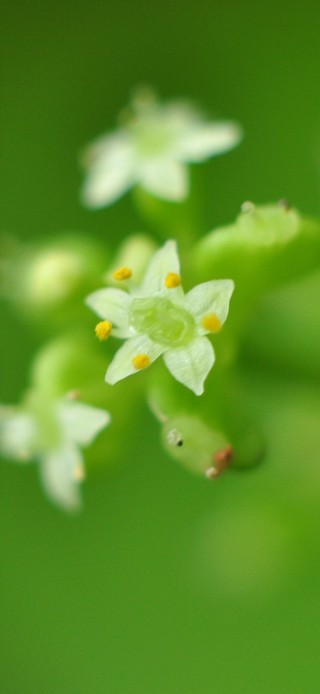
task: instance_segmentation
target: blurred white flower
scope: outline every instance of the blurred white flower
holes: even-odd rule
[[[172,201],[180,201],[188,195],[189,182],[186,164],[204,161],[210,157],[224,153],[237,145],[242,137],[242,131],[238,124],[230,121],[207,122],[199,111],[190,104],[175,102],[162,105],[150,90],[136,95],[130,106],[130,114],[121,124],[117,131],[101,137],[88,147],[83,156],[83,163],[87,173],[82,195],[84,203],[89,207],[97,208],[109,205],[114,202],[133,186],[138,185],[155,197]]]
[[[81,448],[89,445],[100,431],[109,424],[111,415],[107,412],[76,401],[67,397],[52,401],[36,401],[31,397],[30,402],[20,407],[0,406],[0,449],[3,455],[25,464],[35,459],[39,462],[40,474],[44,487],[49,497],[57,504],[68,510],[75,510],[81,505],[80,484],[85,475],[84,464]]]
[[[166,366],[174,378],[189,388],[197,395],[202,395],[204,382],[214,363],[214,352],[210,341],[205,335],[218,332],[227,318],[230,300],[234,287],[232,280],[214,280],[200,284],[184,295],[181,284],[179,259],[175,241],[168,241],[151,259],[139,288],[133,285],[130,292],[115,288],[101,289],[88,296],[86,303],[103,319],[96,327],[96,333],[99,339],[106,340],[110,334],[127,340],[116,354],[107,370],[106,379],[107,383],[112,384],[148,366],[163,353]],[[118,280],[124,282],[130,290],[131,269],[122,267],[113,274]]]

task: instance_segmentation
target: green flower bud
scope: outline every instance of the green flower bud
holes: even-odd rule
[[[231,389],[228,376],[224,373],[209,378],[206,390],[199,403],[195,404],[193,396],[183,392],[180,386],[170,381],[164,372],[156,374],[150,391],[149,402],[150,408],[162,426],[162,441],[168,454],[193,472],[204,475],[212,480],[228,468],[236,470],[249,469],[262,461],[265,451],[263,437],[247,411],[245,400],[241,396],[241,392],[235,384],[235,379],[231,379],[233,384]]]
[[[26,246],[14,247],[6,262],[4,273],[4,293],[28,319],[45,322],[56,325],[66,325],[70,320],[83,319],[87,313],[83,304],[83,299],[87,292],[97,287],[101,281],[101,276],[106,264],[106,258],[105,251],[95,241],[84,239],[75,234],[52,243],[33,248]]]
[[[214,479],[229,467],[240,470],[250,468],[261,461],[264,453],[264,447],[261,434],[246,422],[244,428],[240,425],[240,418],[237,412],[224,431],[220,425],[213,422],[211,426],[194,414],[178,414],[165,420],[162,429],[162,440],[165,448],[169,454],[193,472],[206,475],[210,479]]]
[[[31,376],[31,381],[36,390],[46,394],[50,397],[60,397],[70,391],[79,390],[83,401],[99,404],[105,404],[105,385],[103,381],[103,376],[105,368],[105,357],[99,351],[90,336],[75,332],[56,339],[48,343],[37,353],[32,365]]]
[[[184,414],[171,417],[164,423],[162,430],[162,440],[165,448],[169,454],[193,472],[204,475],[204,474],[211,478],[218,476],[232,459],[233,453],[232,449],[226,437],[218,431],[215,431],[208,426],[199,418],[195,416]]]
[[[214,230],[198,243],[192,256],[193,267],[196,272],[196,278],[201,276],[202,281],[213,275],[217,277],[232,277],[236,287],[231,320],[241,322],[243,316],[262,295],[284,284],[309,272],[320,264],[320,223],[313,220],[303,218],[294,210],[289,208],[284,204],[256,207],[251,203],[245,203],[235,224]]]

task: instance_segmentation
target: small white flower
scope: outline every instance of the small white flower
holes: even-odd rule
[[[23,408],[2,406],[0,410],[0,449],[2,454],[25,464],[35,459],[40,463],[40,475],[47,494],[54,502],[68,510],[75,510],[81,505],[80,484],[85,475],[83,458],[81,448],[89,445],[100,431],[110,423],[110,416],[108,412],[90,406],[65,397],[54,401],[36,402],[31,397],[31,402]]]
[[[86,303],[103,319],[96,327],[96,333],[100,340],[106,340],[110,334],[128,340],[117,352],[106,373],[106,382],[112,384],[148,366],[163,354],[166,366],[174,377],[197,395],[202,395],[204,381],[214,363],[215,358],[212,344],[205,335],[219,331],[227,317],[230,299],[234,288],[232,280],[219,280],[206,282],[195,287],[185,295],[181,285],[179,260],[175,241],[168,241],[152,258],[139,288],[133,287],[130,293],[116,288],[109,288],[96,291],[87,298]],[[130,288],[131,268],[120,268],[115,274],[119,281],[124,281]]]
[[[112,204],[133,186],[139,185],[153,196],[172,201],[179,201],[187,197],[189,184],[186,163],[196,163],[230,150],[238,144],[242,136],[241,128],[235,123],[227,121],[206,122],[198,111],[190,105],[177,102],[161,105],[149,91],[146,97],[134,99],[131,105],[131,117],[121,124],[116,132],[103,136],[91,145],[84,154],[83,162],[88,174],[83,189],[83,200],[86,205],[93,208],[98,208]]]

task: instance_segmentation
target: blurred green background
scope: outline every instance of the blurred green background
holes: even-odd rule
[[[320,485],[320,397],[317,377],[307,379],[249,361],[245,369],[247,403],[256,408],[269,444],[266,463],[251,473],[230,473],[213,485],[193,477],[166,457],[160,445],[158,426],[147,412],[141,408],[141,435],[122,466],[89,479],[84,488],[85,510],[79,518],[69,518],[50,505],[42,494],[34,468],[1,465],[2,548],[1,553],[2,648],[1,691],[5,694],[123,693],[180,694],[217,692],[254,694],[315,692],[319,691],[320,583],[319,495]],[[244,199],[265,202],[286,198],[305,213],[320,214],[320,101],[319,78],[320,44],[320,6],[313,1],[226,2],[222,0],[161,2],[134,0],[84,3],[80,0],[61,3],[25,2],[7,3],[3,25],[3,104],[2,229],[32,241],[79,229],[113,243],[141,227],[127,197],[110,209],[90,213],[79,205],[80,172],[77,163],[79,150],[96,135],[111,127],[134,85],[151,82],[164,97],[191,96],[211,113],[236,119],[244,125],[247,137],[239,149],[205,165],[205,229],[232,221]],[[31,356],[42,340],[4,306],[2,319],[1,400],[14,402],[25,385]]]

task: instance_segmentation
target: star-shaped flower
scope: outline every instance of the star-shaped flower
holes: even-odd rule
[[[103,136],[86,149],[82,162],[88,174],[83,189],[83,200],[86,205],[93,208],[98,208],[112,204],[133,186],[139,185],[153,196],[172,201],[179,201],[187,197],[189,184],[186,163],[200,162],[229,150],[238,144],[242,136],[241,128],[235,123],[228,121],[206,122],[200,112],[189,104],[174,102],[162,105],[158,102],[153,93],[147,91],[142,98],[138,96],[133,100],[130,109],[130,115],[114,133]]]
[[[100,431],[110,423],[110,416],[107,412],[76,401],[67,397],[48,402],[38,401],[32,396],[25,406],[17,407],[2,406],[0,410],[0,451],[6,456],[22,463],[30,462],[35,459],[40,463],[40,475],[47,494],[57,504],[69,510],[76,510],[80,505],[80,483],[85,477],[84,463],[81,448],[89,445]]]
[[[175,241],[169,241],[155,253],[148,266],[142,283],[138,289],[133,285],[130,293],[130,285],[132,272],[130,268],[120,268],[115,274],[119,281],[128,285],[129,292],[115,288],[100,289],[88,297],[86,303],[103,319],[96,327],[96,333],[99,339],[106,340],[110,334],[126,340],[113,359],[106,373],[106,382],[112,384],[147,367],[162,354],[166,365],[174,377],[197,395],[202,395],[204,382],[214,363],[215,357],[213,348],[206,334],[218,332],[227,318],[229,303],[234,287],[232,280],[215,280],[203,283],[184,294],[181,284],[179,260]]]

